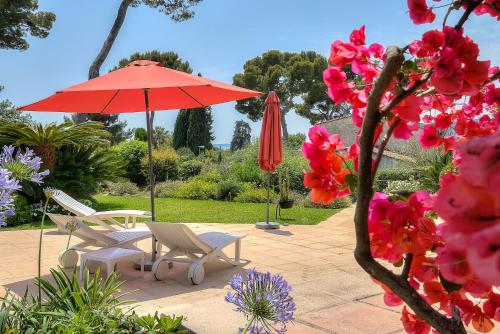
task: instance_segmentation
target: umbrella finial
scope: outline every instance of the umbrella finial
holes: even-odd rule
[[[275,91],[270,91],[268,94],[265,102],[267,103],[265,104],[274,103],[280,103],[279,97],[278,96]]]

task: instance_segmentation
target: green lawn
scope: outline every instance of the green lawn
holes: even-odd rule
[[[265,220],[265,204],[228,202],[211,200],[192,200],[168,198],[156,198],[156,207],[157,221],[193,223],[242,223],[251,224],[256,222]],[[281,223],[309,225],[318,224],[340,210],[327,209],[305,208],[294,207],[293,209],[282,210],[282,215]],[[97,195],[95,197],[98,203],[96,209],[100,211],[116,209],[130,209],[149,210],[150,206],[149,197],[143,196],[119,196]],[[274,221],[275,209],[275,205],[271,205],[271,216]]]

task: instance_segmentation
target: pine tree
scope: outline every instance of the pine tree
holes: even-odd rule
[[[235,127],[230,147],[231,151],[235,151],[241,149],[245,146],[249,144],[251,140],[251,130],[250,125],[246,122],[242,120],[240,120],[235,123]]]
[[[212,148],[211,142],[214,138],[212,131],[213,120],[210,107],[202,108],[192,109],[189,116],[189,126],[187,132],[187,139],[186,146],[190,148],[194,154],[199,154],[200,148],[198,147],[203,146],[205,150]]]
[[[187,133],[189,125],[189,121],[191,110],[187,109],[181,109],[178,114],[175,124],[174,129],[172,143],[174,149],[178,149],[182,147],[187,147]]]

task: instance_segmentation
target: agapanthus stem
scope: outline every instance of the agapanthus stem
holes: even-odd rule
[[[252,318],[248,321],[243,329],[242,334],[246,334],[247,333],[249,328],[254,321],[255,320],[255,316],[256,315],[252,316]]]
[[[40,305],[41,303],[41,287],[40,283],[41,275],[41,262],[42,242],[43,236],[44,224],[46,213],[49,201],[49,197],[47,197],[45,203],[42,218],[40,229],[39,241],[38,258],[38,301]]]
[[[70,249],[69,248],[71,238],[72,234],[72,232],[69,232],[69,235],[67,243],[66,250]]]

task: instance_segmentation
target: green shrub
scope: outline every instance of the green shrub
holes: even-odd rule
[[[302,145],[306,140],[306,135],[301,133],[296,133],[298,134],[292,134],[288,136],[288,140],[284,142],[284,147],[291,150],[295,150],[300,151]]]
[[[180,186],[186,182],[180,181],[166,181],[161,183],[156,184],[155,189],[155,197],[163,198],[167,198],[176,197],[176,194]]]
[[[114,182],[105,182],[104,189],[107,192],[112,195],[119,196],[130,195],[134,195],[138,193],[139,193],[139,189],[136,184],[133,183],[127,180],[122,180],[124,181]]]
[[[231,179],[226,179],[218,183],[218,189],[217,198],[221,200],[233,200],[243,189],[243,184],[237,180]]]
[[[192,160],[196,158],[195,154],[192,152],[190,148],[186,147],[181,147],[176,150],[176,151],[179,156],[181,161],[185,161]]]
[[[418,181],[412,180],[397,180],[393,181],[389,181],[385,189],[384,190],[385,193],[394,193],[400,191],[413,192],[424,189],[423,188],[423,187]]]
[[[153,171],[155,178],[156,182],[162,182],[166,180],[173,180],[177,179],[178,175],[179,155],[172,149],[168,149],[166,150],[157,150],[153,151],[152,159],[153,161]],[[147,155],[141,159],[141,167],[143,175],[146,176],[148,175],[148,171],[149,161]]]
[[[303,182],[304,174],[304,170],[307,170],[309,167],[307,161],[304,159],[299,151],[294,151],[290,152],[285,152],[283,159],[283,163],[277,169],[278,173],[284,174],[287,170],[288,176],[289,186],[291,190],[297,191],[303,193],[308,193],[309,190],[305,188]]]
[[[13,202],[15,210],[15,215],[11,216],[12,217],[7,217],[6,222],[8,226],[16,226],[33,222],[33,209],[24,196],[18,194],[14,196],[14,200]]]
[[[329,204],[328,205],[324,205],[316,203],[313,203],[311,200],[310,195],[300,195],[304,197],[302,197],[302,201],[297,203],[298,205],[302,204],[303,207],[312,208],[318,208],[337,209],[341,209],[350,207],[352,205],[352,201],[350,197],[348,196],[343,197],[339,198],[336,199]]]
[[[234,201],[239,202],[259,203],[263,203],[267,202],[267,190],[263,188],[258,188],[255,184],[249,183],[245,183],[242,190],[239,193],[234,199]],[[276,198],[276,193],[271,190],[270,199],[271,197],[271,202],[274,202]]]
[[[420,172],[416,169],[408,168],[392,168],[390,169],[386,169],[378,170],[374,182],[374,189],[377,191],[383,191],[387,186],[389,181],[395,181],[397,180],[402,181],[413,180],[418,178]]]
[[[187,182],[180,184],[176,192],[175,193],[175,197],[181,198],[192,199],[215,199],[217,196],[217,185],[214,183],[194,178]]]
[[[242,182],[253,183],[259,185],[263,184],[265,175],[263,171],[259,167],[256,159],[255,161],[249,160],[245,160],[232,166],[229,172],[230,176],[232,176]]]
[[[135,140],[130,140],[128,141],[124,141],[113,147],[113,150],[126,164],[125,168],[126,172],[126,177],[136,184],[143,185],[145,184],[147,179],[142,172],[141,165],[141,159],[147,155],[148,146],[146,142]]]
[[[216,183],[220,182],[222,179],[222,173],[216,166],[210,165],[208,166],[203,167],[201,173],[197,176],[194,178],[209,182]]]
[[[186,160],[188,161],[184,161],[179,164],[179,178],[183,180],[186,180],[197,175],[201,172],[203,165],[204,164],[200,161],[196,160]]]
[[[143,141],[147,141],[148,137],[147,132],[147,130],[143,128],[136,128],[134,134],[134,139],[136,140]]]

